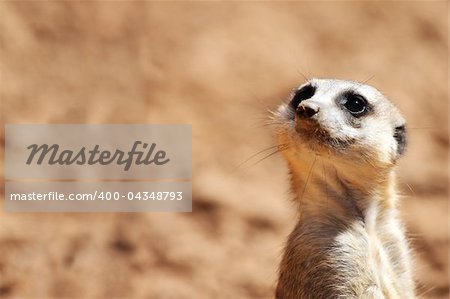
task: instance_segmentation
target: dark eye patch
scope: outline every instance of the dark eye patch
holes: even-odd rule
[[[401,155],[405,152],[406,148],[407,141],[406,134],[406,130],[405,125],[403,125],[396,127],[394,130],[394,134],[393,136],[397,142],[397,152],[400,156]]]
[[[310,98],[313,97],[316,91],[316,87],[310,84],[307,84],[295,92],[295,93],[290,103],[291,107],[294,109],[296,109],[302,101]]]
[[[343,97],[342,104],[345,109],[354,117],[358,118],[365,115],[369,112],[370,112],[372,107],[368,102],[365,97],[353,91],[347,91],[349,92],[345,92],[342,96]]]

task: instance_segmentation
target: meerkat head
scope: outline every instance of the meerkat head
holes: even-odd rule
[[[288,145],[285,154],[294,159],[300,155],[309,153],[330,157],[334,160],[345,160],[349,162],[355,162],[361,165],[366,163],[376,167],[385,168],[395,164],[398,158],[403,154],[406,144],[406,138],[405,121],[398,109],[375,88],[364,84],[352,81],[321,79],[313,79],[293,91],[288,103],[281,105],[275,115],[275,119],[279,129],[278,133],[280,146]]]

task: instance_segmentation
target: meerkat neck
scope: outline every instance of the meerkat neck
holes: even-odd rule
[[[369,213],[369,209],[373,210],[374,205],[379,213],[391,209],[395,206],[396,197],[395,176],[393,169],[375,169],[353,165],[349,166],[344,163],[337,163],[334,161],[330,161],[323,157],[317,156],[307,158],[304,156],[304,163],[296,163],[290,166],[292,188],[298,202],[301,215],[306,217],[310,215],[314,217],[329,213],[336,217],[341,216],[347,218],[350,216],[366,218]]]

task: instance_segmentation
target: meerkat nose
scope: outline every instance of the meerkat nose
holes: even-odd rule
[[[303,118],[310,118],[319,112],[320,109],[319,106],[313,103],[302,102],[297,108],[296,111],[298,117]]]

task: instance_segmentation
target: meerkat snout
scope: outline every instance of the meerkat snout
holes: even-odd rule
[[[310,118],[312,117],[319,112],[320,108],[317,104],[313,103],[309,103],[304,101],[303,102],[299,104],[299,105],[296,109],[296,113],[299,118]]]

